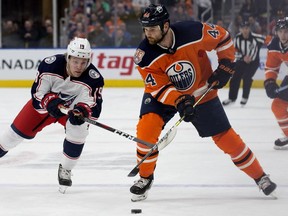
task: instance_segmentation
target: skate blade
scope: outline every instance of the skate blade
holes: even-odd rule
[[[288,145],[284,146],[278,146],[274,145],[274,149],[277,150],[288,150]]]
[[[146,199],[147,199],[148,195],[148,194],[147,190],[144,194],[139,195],[133,194],[131,198],[132,203],[133,202],[137,202],[142,201]]]
[[[58,191],[63,194],[65,194],[66,190],[67,190],[68,186],[60,185]]]
[[[270,194],[269,195],[271,198],[276,200],[277,199],[278,199],[277,195],[275,191],[274,191]]]

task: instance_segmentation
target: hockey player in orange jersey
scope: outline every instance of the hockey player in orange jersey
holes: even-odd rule
[[[284,137],[276,140],[274,147],[276,149],[288,149],[288,75],[285,76],[279,87],[276,81],[278,77],[281,64],[288,61],[288,17],[286,17],[277,21],[275,31],[276,35],[269,44],[265,69],[265,78],[264,85],[266,90],[267,96],[273,99],[272,104],[272,110],[280,127],[283,131]]]
[[[169,14],[164,6],[152,4],[145,9],[140,18],[140,22],[146,37],[138,47],[135,53],[134,60],[145,84],[145,90],[141,106],[140,117],[137,127],[137,137],[152,143],[156,143],[164,126],[178,111],[181,117],[184,116],[184,121],[192,123],[201,137],[211,137],[216,145],[225,153],[230,155],[233,163],[255,181],[265,195],[269,195],[275,190],[276,186],[264,171],[253,153],[231,126],[217,95],[217,89],[222,88],[230,79],[234,71],[234,47],[229,34],[225,29],[212,24],[190,21],[178,22],[170,25]],[[130,189],[132,196],[132,201],[140,201],[146,199],[153,182],[156,163],[159,152],[157,150],[139,166],[140,179],[136,181]],[[219,67],[213,72],[206,51],[216,50],[219,61]],[[146,146],[137,143],[137,159],[139,162],[149,150]],[[198,105],[193,108],[194,103],[212,83],[217,83]]]

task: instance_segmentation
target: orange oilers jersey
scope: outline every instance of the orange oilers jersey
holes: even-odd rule
[[[234,62],[234,57],[235,49],[229,33],[223,28],[219,26],[211,24],[192,21],[185,21],[176,23],[171,25],[171,29],[173,34],[173,44],[171,48],[166,49],[157,45],[150,45],[146,38],[141,42],[136,51],[134,56],[134,60],[145,84],[145,92],[150,94],[162,103],[173,106],[176,99],[182,94],[192,94],[196,97],[200,96],[207,88],[207,81],[213,72],[206,51],[210,51],[215,50],[219,60],[224,59],[229,59]],[[206,101],[212,98],[216,97],[217,91],[213,90],[204,98],[202,102]]]
[[[276,80],[278,76],[281,64],[284,62],[288,65],[288,47],[284,48],[281,44],[278,37],[274,37],[267,47],[268,48],[267,55],[266,63],[265,68],[265,78],[267,79],[271,78]]]

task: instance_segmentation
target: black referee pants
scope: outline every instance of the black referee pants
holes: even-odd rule
[[[233,100],[234,101],[237,99],[238,93],[240,86],[241,80],[243,80],[243,87],[242,98],[248,99],[253,81],[253,79],[252,79],[256,72],[259,65],[259,61],[252,61],[252,62],[248,64],[243,61],[239,61],[237,62],[236,63],[235,72],[232,77],[230,81],[229,92],[229,99]]]

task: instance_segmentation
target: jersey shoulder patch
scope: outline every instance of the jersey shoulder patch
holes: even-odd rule
[[[73,78],[71,79],[76,80],[85,83],[93,88],[101,87],[104,86],[104,79],[103,77],[97,68],[92,64],[88,65],[90,66],[82,73],[84,74],[77,78]]]
[[[165,50],[164,50],[157,45],[150,45],[147,39],[144,39],[140,44],[136,50],[134,56],[134,63],[142,67],[148,66],[150,63],[161,55],[165,54]],[[150,54],[147,54],[148,53]]]
[[[55,62],[56,58],[56,56],[49,56],[51,57],[46,57],[44,60],[45,63],[48,64],[53,64],[51,63]]]
[[[94,65],[95,64],[90,64],[90,66],[85,70],[88,71],[88,74],[90,78],[94,80],[97,79],[103,79],[103,77],[99,71]]]
[[[97,71],[93,69],[90,69],[89,72],[89,76],[93,79],[97,79],[101,77],[100,73]]]
[[[38,70],[40,74],[43,72],[55,73],[56,74],[63,76],[66,69],[66,60],[64,55],[63,54],[59,54],[57,55],[51,56],[44,58],[44,59],[39,65]]]
[[[142,60],[145,54],[145,51],[141,50],[143,49],[137,48],[134,55],[134,60],[135,64],[137,64],[138,65]]]

